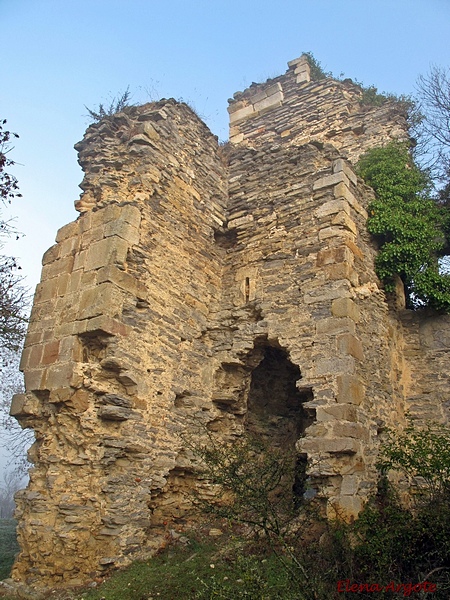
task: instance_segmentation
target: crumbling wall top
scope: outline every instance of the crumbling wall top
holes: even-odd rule
[[[342,81],[327,77],[316,80],[312,79],[309,60],[306,54],[288,63],[288,69],[285,74],[259,84],[253,83],[244,91],[235,93],[229,101],[230,129],[230,141],[234,144],[242,144],[253,147],[268,143],[278,143],[300,145],[311,142],[331,143],[339,150],[340,154],[355,163],[363,152],[372,147],[381,145],[393,139],[408,139],[408,129],[404,107],[394,100],[388,99],[382,105],[364,104],[362,87],[349,80]]]

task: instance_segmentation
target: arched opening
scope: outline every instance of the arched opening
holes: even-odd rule
[[[303,405],[307,401],[312,399],[312,390],[307,388],[300,391],[296,385],[301,376],[300,368],[291,362],[287,352],[281,348],[269,345],[262,348],[263,358],[252,371],[247,400],[247,411],[245,419],[245,428],[248,433],[262,441],[267,448],[278,448],[292,454],[296,463],[294,480],[289,483],[292,488],[294,500],[302,498],[304,491],[306,463],[306,456],[295,454],[295,443],[308,426],[313,422],[314,417],[307,413]]]

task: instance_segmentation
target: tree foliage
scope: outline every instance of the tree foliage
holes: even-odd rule
[[[426,495],[427,499],[432,499],[447,494],[450,490],[450,430],[442,425],[434,423],[427,423],[423,428],[419,428],[411,422],[401,434],[388,429],[387,438],[381,448],[379,466],[382,471],[394,470],[401,471],[408,479],[409,486],[413,486],[418,477],[422,482],[422,493]]]
[[[9,131],[3,129],[7,122],[6,120],[0,120],[0,199],[4,202],[10,202],[15,196],[20,197],[21,195],[18,191],[18,183],[16,177],[6,172],[5,169],[16,164],[7,155],[11,149],[10,142],[11,138],[18,138],[18,135]]]
[[[362,156],[358,164],[358,172],[375,191],[376,199],[368,206],[369,217],[367,223],[368,231],[374,235],[380,243],[380,249],[375,262],[377,274],[384,283],[387,291],[394,291],[394,276],[398,274],[404,283],[409,307],[414,308],[424,306],[440,311],[450,312],[450,276],[439,273],[439,257],[445,253],[447,247],[446,232],[446,224],[448,220],[448,210],[430,198],[431,182],[429,175],[413,162],[408,144],[394,141],[384,147],[372,149]]]
[[[20,268],[14,258],[0,255],[0,350],[6,349],[15,350],[19,347],[24,335],[26,326],[26,313],[28,302],[27,291],[23,285],[23,279],[18,273]],[[10,203],[13,198],[22,196],[18,191],[18,183],[16,177],[5,171],[15,163],[7,156],[11,149],[10,140],[19,136],[4,129],[7,120],[1,120],[0,125],[0,198],[3,205]],[[3,219],[0,210],[0,252],[3,246],[4,239],[17,234],[10,221]]]

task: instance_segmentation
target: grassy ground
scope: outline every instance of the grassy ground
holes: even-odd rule
[[[19,550],[19,549],[16,539],[16,522],[12,519],[0,519],[0,580],[9,577],[10,572],[14,559],[15,555]]]
[[[288,591],[290,586],[286,572],[282,570],[275,556],[229,531],[217,538],[209,537],[206,530],[184,535],[181,540],[175,540],[156,556],[146,561],[137,561],[125,569],[117,571],[95,587],[51,592],[51,598],[55,600],[174,600],[179,598],[185,600],[203,600],[212,598],[262,600],[290,599],[297,597]],[[10,522],[9,533],[14,539],[14,522]],[[1,600],[17,600],[16,596],[3,596]],[[6,568],[4,577],[10,573]],[[9,570],[13,555],[8,564]]]

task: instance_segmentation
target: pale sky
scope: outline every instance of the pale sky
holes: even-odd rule
[[[413,94],[418,75],[427,73],[431,64],[450,66],[450,0],[217,0],[0,0],[1,54],[0,117],[8,120],[8,128],[20,135],[10,156],[20,165],[15,168],[23,197],[14,202],[10,213],[17,216],[16,225],[27,237],[8,245],[6,252],[19,257],[31,287],[39,281],[41,255],[53,244],[57,229],[77,217],[72,203],[79,198],[82,175],[73,146],[81,138],[89,122],[84,104],[94,109],[129,87],[135,103],[172,97],[190,102],[204,118],[211,130],[223,140],[228,138],[227,99],[253,82],[260,82],[287,71],[287,62],[307,51],[312,52],[326,70],[377,86],[379,90],[399,94]]]

